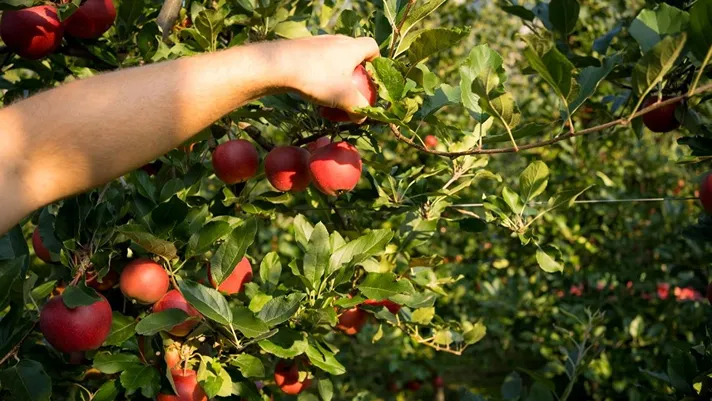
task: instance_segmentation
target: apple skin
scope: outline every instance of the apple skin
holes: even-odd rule
[[[361,64],[354,69],[352,76],[352,83],[367,100],[372,107],[377,103],[377,89],[366,69]],[[349,115],[344,111],[336,108],[326,107],[319,107],[319,114],[324,118],[334,122],[346,122],[350,121]]]
[[[253,273],[251,265],[249,261],[246,257],[243,257],[233,270],[229,277],[218,287],[212,276],[210,266],[208,266],[208,277],[212,287],[226,295],[232,295],[241,292],[244,288],[245,284],[252,281]]]
[[[712,214],[712,172],[705,174],[700,184],[699,191],[699,199],[704,209],[708,214]],[[34,236],[33,238],[33,245],[34,243]]]
[[[218,145],[213,152],[212,163],[215,173],[219,179],[228,184],[234,184],[243,182],[254,176],[257,171],[259,163],[259,155],[253,144],[245,140],[240,139],[238,140],[232,140]]]
[[[180,351],[175,347],[170,347],[165,350],[164,360],[168,369],[172,371],[180,364],[181,360]]]
[[[208,397],[197,381],[197,374],[194,370],[186,369],[177,369],[170,372],[175,385],[177,395],[162,394],[158,394],[157,401],[207,401]]]
[[[280,360],[277,364],[275,368],[274,378],[277,385],[285,394],[292,395],[296,395],[300,393],[311,384],[311,379],[307,378],[302,382],[299,381],[299,373],[298,364],[292,361]]]
[[[265,171],[268,181],[278,190],[284,192],[297,192],[302,191],[307,188],[311,181],[309,170],[309,164],[310,154],[308,150],[302,148],[291,146],[280,146],[271,150],[265,159]]]
[[[100,294],[101,300],[90,305],[82,306],[71,309],[65,306],[62,296],[57,296],[50,299],[41,310],[39,322],[40,330],[46,339],[53,347],[62,352],[68,353],[92,350],[100,347],[111,331],[112,313],[111,307],[106,299]]]
[[[438,138],[432,135],[427,135],[424,140],[425,146],[425,147],[429,149],[433,149],[437,147],[438,143],[439,143]]]
[[[341,192],[351,191],[357,184],[360,178],[362,169],[362,163],[360,155],[356,147],[347,142],[335,142],[316,150],[309,160],[309,170],[313,183],[318,190],[327,195],[336,196]]]
[[[121,292],[127,297],[142,304],[151,304],[161,299],[168,290],[170,284],[168,275],[163,267],[157,263],[149,259],[142,258],[134,260],[126,265],[119,278]]]
[[[369,299],[363,302],[364,305],[379,307],[385,307],[393,314],[398,314],[402,306],[390,300],[386,299],[379,301]]]
[[[96,39],[103,35],[113,24],[116,18],[116,10],[112,0],[88,0],[78,8],[65,22],[66,30],[68,34],[74,37],[84,39]]]
[[[355,335],[361,330],[368,320],[368,313],[356,307],[344,311],[339,315],[338,322],[335,328],[343,332],[348,335]]]
[[[43,5],[17,10],[4,10],[0,25],[0,37],[8,47],[22,57],[29,59],[40,59],[48,55],[57,49],[61,43],[64,31],[64,25],[59,19],[54,5]]]
[[[44,245],[41,238],[39,227],[36,227],[33,233],[32,238],[32,243],[36,256],[46,263],[52,263],[51,255],[48,249]]]
[[[95,272],[87,276],[86,283],[89,287],[101,292],[106,291],[114,287],[119,281],[120,276],[116,271],[110,270],[101,280],[99,283],[98,275],[99,274]]]
[[[644,125],[650,130],[657,133],[665,133],[673,130],[679,127],[680,123],[675,117],[675,110],[679,103],[680,102],[676,102],[654,110],[642,116]],[[657,102],[657,96],[648,96],[641,107],[645,108]],[[663,101],[668,99],[671,97],[663,97]]]
[[[317,139],[307,144],[306,147],[310,154],[312,154],[318,149],[328,145],[331,143],[331,139],[328,137],[324,136]]]
[[[169,309],[178,309],[182,310],[192,317],[199,318],[197,319],[191,319],[174,327],[168,332],[172,335],[178,337],[184,337],[190,333],[199,322],[199,320],[202,316],[195,308],[188,303],[180,292],[174,289],[168,292],[154,305],[153,310],[155,312],[160,312]]]

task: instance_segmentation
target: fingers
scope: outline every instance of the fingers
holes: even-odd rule
[[[362,37],[354,39],[357,44],[357,48],[356,52],[359,57],[361,61],[371,61],[376,58],[380,56],[380,50],[377,43],[373,38],[367,37]]]
[[[343,104],[349,106],[345,108],[352,122],[361,123],[365,121],[366,117],[353,111],[355,109],[366,107],[369,107],[370,105],[367,99],[354,87],[352,89],[347,91],[344,95]]]

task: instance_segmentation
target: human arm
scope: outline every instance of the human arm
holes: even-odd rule
[[[351,83],[351,74],[356,65],[378,56],[378,47],[371,38],[356,39],[340,36],[322,36],[298,40],[265,42],[182,59],[118,71],[70,83],[34,96],[0,110],[0,206],[0,235],[31,211],[57,200],[100,185],[118,177],[173,149],[224,115],[250,101],[266,95],[287,91],[296,91],[321,104],[350,110],[369,105]]]

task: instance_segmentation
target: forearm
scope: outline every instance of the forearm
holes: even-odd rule
[[[275,91],[287,80],[281,60],[274,59],[279,52],[270,50],[276,43],[266,43],[137,68],[129,69],[74,82],[30,98],[0,111],[2,134],[0,138],[0,157],[5,160],[0,167],[9,170],[0,187],[15,186],[20,196],[34,208],[57,199],[97,186],[121,175],[174,148],[225,114],[251,100]]]

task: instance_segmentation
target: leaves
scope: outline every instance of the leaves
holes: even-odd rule
[[[395,274],[391,273],[369,273],[363,281],[358,287],[359,290],[366,298],[376,300],[382,300],[398,294],[411,294],[413,291],[413,285],[406,279],[397,280]]]
[[[207,251],[218,241],[223,238],[232,231],[230,224],[224,221],[211,221],[202,227],[199,232],[192,235],[189,240],[186,252],[186,256],[201,254]]]
[[[542,270],[548,273],[563,272],[563,266],[541,248],[537,246],[536,257],[537,262]]]
[[[523,203],[528,203],[537,196],[544,192],[548,183],[549,170],[546,164],[541,161],[537,161],[530,164],[519,176],[519,190]]]
[[[149,233],[144,231],[142,227],[138,225],[126,225],[120,227],[118,231],[126,238],[131,240],[151,253],[158,255],[170,260],[177,256],[177,250],[174,244],[164,240],[160,239]]]
[[[257,317],[271,327],[282,323],[286,321],[295,314],[302,299],[304,299],[306,295],[302,293],[296,292],[285,296],[280,296],[272,299],[265,304],[258,314]]]
[[[231,364],[238,367],[243,376],[248,377],[265,377],[265,369],[263,364],[260,359],[251,355],[247,354],[239,354],[236,359],[231,362]]]
[[[320,222],[315,226],[306,248],[307,250],[303,260],[303,272],[305,278],[311,284],[313,288],[318,288],[325,271],[329,263],[330,247],[329,234],[325,226]]]
[[[275,252],[269,252],[263,259],[260,265],[259,275],[262,282],[266,287],[268,291],[276,287],[279,282],[282,270],[282,266],[278,254]]]
[[[15,365],[0,372],[0,379],[4,389],[8,391],[12,395],[12,399],[18,401],[49,401],[52,394],[52,383],[50,378],[45,372],[41,363],[32,360],[22,359]]]
[[[372,77],[379,87],[379,95],[390,102],[396,102],[403,98],[405,86],[405,79],[397,67],[394,60],[383,57],[379,57],[372,61],[370,65],[369,71]]]
[[[103,299],[94,289],[86,287],[85,283],[80,283],[76,286],[68,286],[62,294],[62,300],[66,307],[73,309],[78,307],[91,305],[102,300]]]
[[[333,384],[328,378],[318,379],[317,385],[318,391],[323,401],[331,401],[334,393]]]
[[[616,55],[606,58],[600,67],[587,67],[582,70],[577,80],[580,90],[577,97],[573,100],[569,106],[569,113],[572,114],[590,97],[594,94],[601,81],[612,72],[614,68],[622,62],[622,57],[617,54]]]
[[[416,24],[443,4],[447,0],[427,0],[424,4],[420,4],[412,9],[411,11],[402,22],[401,31],[401,37],[407,37],[408,33],[412,28]]]
[[[105,346],[119,346],[129,339],[134,336],[136,324],[135,320],[131,317],[124,316],[120,312],[114,311],[112,314],[112,324],[110,333],[104,343]]]
[[[233,318],[233,327],[242,333],[246,338],[253,338],[261,336],[268,332],[269,328],[266,323],[255,317],[252,311],[244,307],[239,307],[232,310]]]
[[[411,65],[416,65],[421,61],[440,51],[449,49],[461,40],[469,35],[469,28],[462,29],[460,28],[436,28],[434,29],[427,29],[414,32],[403,40],[399,45],[396,51],[395,56],[407,51],[407,57]]]
[[[180,289],[186,300],[204,316],[220,324],[227,326],[231,324],[233,318],[232,313],[226,300],[222,294],[215,289],[206,287],[190,280],[179,280]]]
[[[469,65],[468,75],[472,78],[471,90],[479,97],[478,103],[482,110],[493,116],[504,125],[508,132],[520,122],[521,114],[512,96],[504,90],[504,84],[507,78],[503,66],[503,62],[500,55],[486,46],[478,46],[470,52],[468,59]]]
[[[352,263],[357,264],[383,251],[385,247],[391,240],[394,234],[391,230],[381,229],[383,230],[375,230],[343,245],[333,252],[330,256],[327,274],[330,274],[336,271],[346,264]]]
[[[134,365],[123,371],[120,376],[120,383],[125,390],[127,395],[131,395],[140,389],[142,396],[150,398],[155,397],[160,389],[160,374],[153,366],[141,365]]]
[[[276,25],[275,30],[275,34],[281,37],[289,39],[293,39],[307,37],[312,36],[308,29],[304,21],[285,21]]]
[[[575,67],[569,60],[547,41],[531,35],[523,38],[527,44],[524,53],[525,57],[528,61],[531,68],[535,70],[556,92],[568,108],[568,103],[577,96],[579,89],[578,84],[575,79]]]
[[[552,0],[549,4],[549,20],[555,29],[564,36],[570,34],[575,28],[579,16],[580,6],[577,0]]]
[[[113,374],[118,373],[140,364],[142,364],[138,356],[133,354],[117,353],[119,354],[111,354],[107,352],[99,352],[94,358],[93,363],[93,367],[102,372],[108,374]]]
[[[690,46],[698,60],[703,60],[712,45],[712,13],[712,0],[698,0],[692,7],[689,12],[690,19],[689,24],[689,32]]]
[[[648,52],[642,57],[634,67],[631,77],[634,91],[641,97],[645,97],[657,83],[661,81],[665,75],[673,66],[683,49],[686,42],[687,37],[684,33],[676,37],[670,36],[665,38],[657,44]]]
[[[174,308],[170,308],[163,311],[150,314],[141,320],[135,327],[136,333],[147,336],[154,335],[161,331],[169,331],[174,327],[186,321],[190,316],[183,310]]]
[[[211,260],[211,271],[212,277],[216,284],[220,285],[227,279],[244,256],[247,249],[253,242],[255,238],[257,230],[257,224],[255,219],[249,219],[232,231],[226,240],[217,250]]]
[[[633,21],[629,28],[629,33],[639,44],[643,53],[650,51],[665,35],[677,34],[686,30],[690,16],[688,13],[672,6],[663,3],[655,10],[643,9]]]
[[[307,345],[306,353],[310,362],[315,366],[333,375],[339,375],[343,374],[347,371],[344,366],[336,360],[334,353],[317,343]]]
[[[283,328],[276,334],[270,338],[259,342],[259,345],[263,350],[280,358],[290,359],[302,354],[307,351],[308,345],[307,339],[305,333],[296,331],[288,328]]]
[[[416,309],[412,314],[411,319],[415,324],[416,323],[423,325],[427,325],[431,322],[435,315],[435,307],[429,307],[425,308]]]

